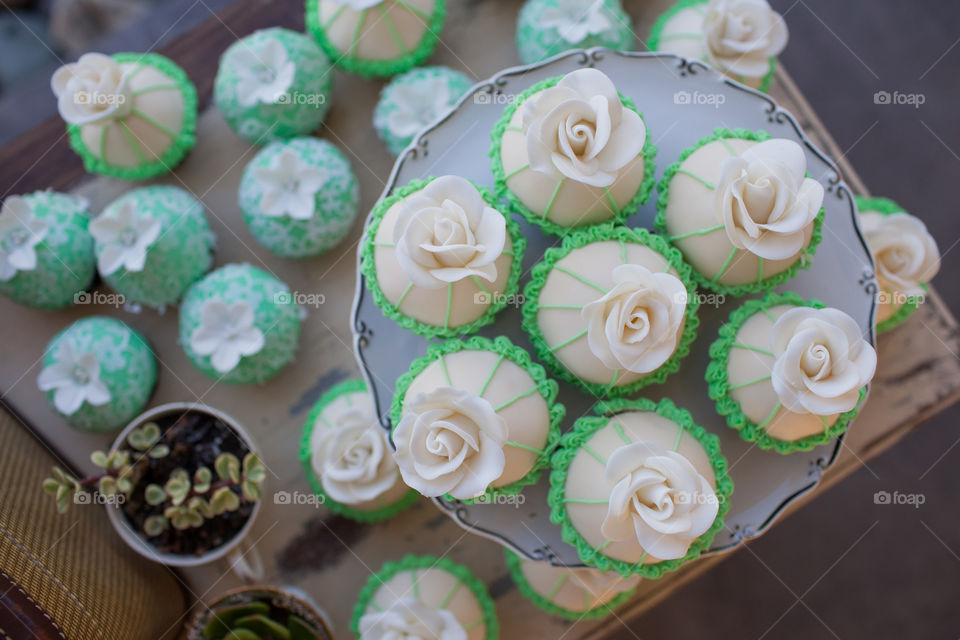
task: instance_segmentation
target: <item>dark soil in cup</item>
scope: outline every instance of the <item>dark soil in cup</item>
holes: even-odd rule
[[[214,462],[221,453],[231,453],[241,460],[250,450],[236,432],[220,419],[200,411],[189,411],[180,414],[174,413],[155,420],[162,434],[160,441],[169,445],[171,453],[158,460],[132,451],[134,489],[122,508],[127,519],[137,532],[160,552],[187,555],[201,555],[228,542],[239,532],[251,515],[254,504],[243,501],[239,487],[231,488],[241,499],[241,505],[236,511],[224,513],[206,521],[201,527],[182,530],[169,527],[158,536],[146,538],[143,532],[143,523],[148,517],[163,514],[163,505],[152,506],[144,500],[145,487],[152,483],[163,485],[175,468],[183,468],[192,476],[199,467],[207,467],[215,474]]]

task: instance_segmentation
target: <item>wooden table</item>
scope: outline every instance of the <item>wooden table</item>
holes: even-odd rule
[[[110,437],[74,432],[48,408],[35,382],[44,345],[59,330],[76,319],[95,313],[120,317],[150,337],[162,366],[153,404],[177,400],[202,401],[232,413],[251,430],[261,446],[270,473],[264,507],[249,540],[264,559],[268,582],[302,587],[331,615],[338,637],[346,638],[354,598],[372,571],[406,553],[444,554],[471,567],[494,594],[504,639],[543,637],[599,638],[636,616],[723,558],[705,558],[659,580],[643,582],[637,597],[605,621],[570,623],[545,614],[524,599],[510,581],[499,546],[464,531],[425,500],[390,521],[371,526],[354,523],[307,504],[275,504],[270,495],[278,490],[308,495],[309,489],[296,458],[302,424],[313,402],[332,384],[358,375],[351,347],[350,312],[355,280],[355,249],[361,233],[360,223],[343,245],[326,256],[302,261],[282,260],[259,248],[245,228],[236,205],[236,190],[243,167],[255,151],[231,133],[215,109],[207,109],[200,118],[198,146],[175,174],[159,181],[192,190],[207,206],[211,223],[218,237],[216,264],[244,261],[269,269],[297,291],[324,294],[325,304],[308,311],[297,361],[265,386],[240,388],[213,384],[190,365],[176,341],[176,312],[129,314],[119,309],[78,307],[58,312],[29,311],[0,298],[0,314],[8,333],[0,349],[0,398],[29,427],[46,440],[68,465],[87,469],[89,451],[109,445]],[[935,293],[905,326],[879,338],[880,365],[870,400],[846,438],[839,460],[824,478],[824,486],[835,483],[960,397],[960,344],[956,322]],[[51,187],[87,195],[96,212],[131,185],[107,179],[85,176],[79,161],[68,148],[62,123],[54,118],[0,150],[0,187],[7,194]],[[520,0],[452,0],[443,40],[430,62],[460,68],[478,80],[518,63],[513,42],[514,21]],[[231,42],[255,29],[278,24],[303,29],[299,1],[249,0],[237,4],[176,40],[162,51],[183,66],[198,85],[203,109],[209,102],[218,56]],[[371,113],[382,83],[337,73],[334,106],[321,133],[349,156],[361,184],[362,210],[367,212],[379,196],[393,161],[371,127]],[[852,190],[866,194],[866,189],[786,73],[780,69],[770,94],[796,116],[814,142],[838,163]],[[238,584],[224,563],[181,573],[186,588],[198,599],[207,600]],[[639,34],[646,34],[654,17],[670,2],[625,1]]]

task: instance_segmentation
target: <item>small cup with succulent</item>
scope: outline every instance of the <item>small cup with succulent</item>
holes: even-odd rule
[[[332,636],[324,619],[312,603],[295,592],[275,587],[251,586],[232,591],[197,612],[186,628],[186,640],[258,640],[264,638],[283,640],[330,640]]]
[[[79,504],[100,502],[117,508],[132,528],[159,553],[177,556],[202,556],[232,541],[250,518],[261,495],[266,473],[261,459],[225,421],[213,414],[192,410],[160,416],[125,431],[109,452],[93,451],[90,459],[100,472],[83,478],[76,477],[57,466],[43,484],[44,490],[55,497],[57,509],[64,513],[72,502]]]

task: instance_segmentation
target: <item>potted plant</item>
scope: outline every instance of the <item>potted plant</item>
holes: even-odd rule
[[[251,586],[230,591],[196,613],[186,626],[186,640],[332,640],[333,636],[322,614],[303,596],[296,594],[293,590],[262,586]]]
[[[241,542],[257,514],[265,475],[264,466],[249,436],[232,418],[210,407],[185,403],[173,403],[157,407],[136,418],[120,433],[109,452],[95,451],[90,458],[101,471],[88,477],[77,478],[57,466],[43,484],[44,490],[55,497],[58,510],[65,511],[71,503],[103,502],[114,528],[132,548],[148,558],[168,565],[191,566],[208,563],[227,554]]]

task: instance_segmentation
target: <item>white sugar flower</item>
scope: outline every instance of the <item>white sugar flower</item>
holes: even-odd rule
[[[373,500],[394,486],[398,479],[398,471],[392,455],[386,432],[369,412],[361,409],[352,409],[339,416],[332,428],[325,428],[312,447],[312,467],[320,478],[324,490],[332,499],[345,504],[355,504]]]
[[[540,23],[543,28],[555,28],[560,36],[571,44],[578,44],[590,36],[600,34],[612,27],[612,23],[605,10],[604,0],[594,0],[588,4],[581,0],[558,0],[556,7],[547,7],[540,15]]]
[[[260,203],[260,208],[265,216],[278,217],[285,215],[298,220],[310,219],[314,214],[316,209],[315,195],[328,179],[326,173],[322,168],[314,166],[303,160],[297,152],[289,148],[285,148],[271,160],[270,166],[258,168],[254,172],[254,177],[263,191]]]
[[[137,214],[132,200],[125,200],[113,211],[101,215],[90,223],[89,230],[97,244],[98,256],[98,269],[101,275],[110,275],[122,267],[129,271],[138,272],[144,270],[148,249],[156,242],[160,235],[161,227],[159,220],[148,217],[140,218]]]
[[[36,247],[46,236],[50,228],[46,223],[34,217],[32,209],[26,200],[18,196],[10,196],[4,201],[0,218],[0,281],[9,281],[20,271],[29,271],[35,269],[37,264]]]
[[[404,597],[393,601],[385,610],[368,613],[359,619],[359,631],[361,640],[467,640],[467,634],[452,612],[445,609],[436,609],[410,597]]]
[[[85,402],[93,406],[100,406],[110,401],[111,395],[108,388],[100,379],[100,362],[94,352],[76,352],[70,344],[65,341],[60,344],[54,363],[42,369],[38,377],[38,386],[41,391],[54,391],[54,406],[63,415],[73,415]]]
[[[293,83],[297,65],[291,61],[285,48],[279,40],[271,39],[259,45],[245,44],[237,52],[232,60],[238,77],[237,90],[237,100],[243,107],[252,107],[259,103],[268,104],[275,104],[281,101]]]
[[[451,103],[450,87],[442,76],[420,79],[416,84],[395,86],[391,91],[393,101],[396,107],[388,116],[387,124],[391,132],[402,138],[411,137],[421,131],[449,107]]]
[[[58,100],[58,109],[62,118],[70,124],[81,125],[102,123],[115,118],[122,118],[129,114],[133,106],[128,84],[129,76],[119,63],[109,56],[97,53],[86,53],[77,62],[60,67],[52,76],[51,87]]]
[[[767,0],[712,0],[707,7],[704,19],[704,35],[710,58],[726,71],[747,77],[762,77],[769,71],[769,59],[778,55],[786,46],[788,35],[786,23],[780,15],[772,10]]]
[[[228,305],[219,299],[211,299],[204,302],[202,310],[201,323],[190,335],[190,346],[198,355],[211,355],[211,364],[219,373],[226,373],[234,369],[239,363],[242,357],[258,353],[265,345],[264,333],[254,325],[254,312],[251,306],[243,301]]]

